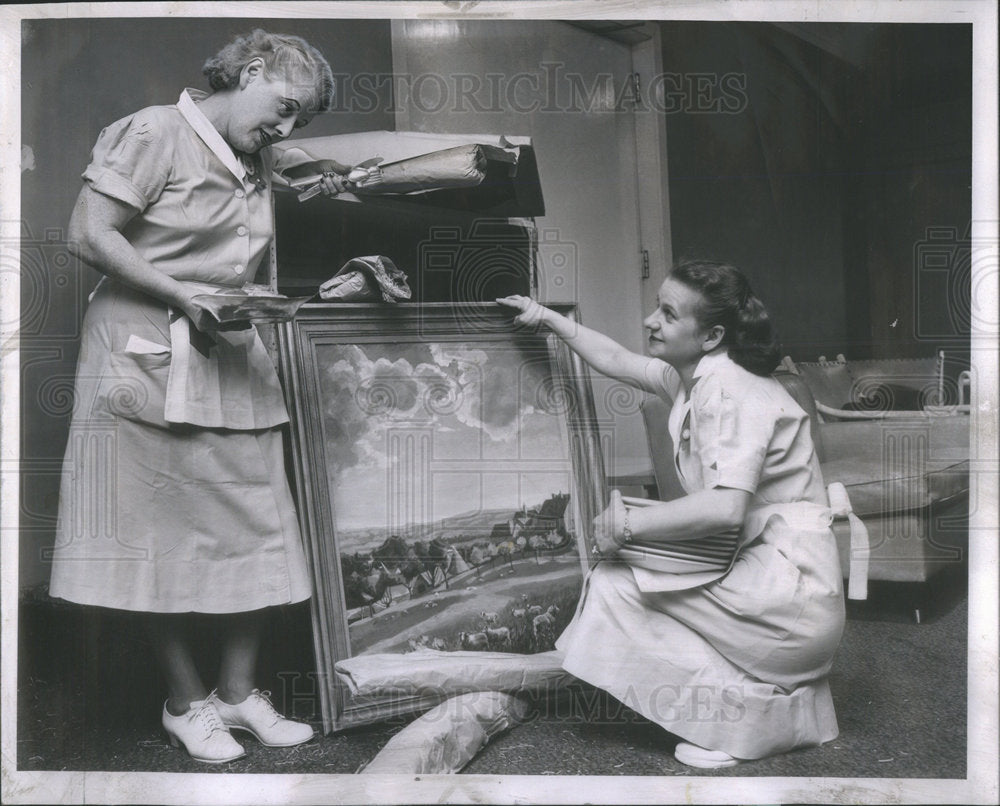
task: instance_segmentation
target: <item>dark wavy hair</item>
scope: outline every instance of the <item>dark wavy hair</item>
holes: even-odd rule
[[[733,361],[754,374],[766,376],[773,372],[780,360],[781,350],[770,318],[762,302],[755,296],[747,278],[738,268],[726,263],[696,260],[684,260],[674,266],[668,275],[700,294],[702,300],[696,313],[699,324],[706,329],[720,324],[726,331],[723,340]]]
[[[297,72],[306,72],[312,77],[315,106],[310,112],[324,112],[332,107],[335,95],[335,86],[332,71],[327,61],[319,51],[299,36],[275,34],[256,28],[251,33],[237,37],[204,64],[202,72],[208,79],[210,87],[214,90],[230,89],[238,85],[241,71],[245,65],[255,58],[263,59],[265,74],[269,77],[283,76],[290,77]]]

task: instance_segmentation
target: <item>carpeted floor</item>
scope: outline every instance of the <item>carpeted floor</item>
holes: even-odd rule
[[[297,749],[267,749],[247,737],[245,758],[222,766],[201,765],[168,744],[159,724],[162,684],[155,672],[150,650],[130,616],[69,607],[43,598],[21,602],[19,639],[18,768],[24,770],[83,770],[248,773],[352,773],[361,769],[405,722],[385,723],[320,737]],[[873,585],[870,601],[850,606],[848,623],[831,679],[841,732],[839,738],[826,745],[709,773],[720,776],[773,776],[959,778],[966,777],[966,740],[967,604],[964,571],[956,569],[929,586]],[[462,772],[496,775],[701,775],[674,760],[670,752],[676,740],[634,713],[588,688],[542,705],[526,722],[495,738]],[[269,629],[261,672],[281,709],[319,724],[308,608],[300,606],[277,612]],[[921,596],[923,623],[917,624],[911,614],[915,596]]]

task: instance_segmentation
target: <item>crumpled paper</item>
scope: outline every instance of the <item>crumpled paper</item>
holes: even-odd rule
[[[387,257],[378,255],[352,258],[331,279],[320,285],[319,294],[322,300],[343,302],[354,301],[379,300],[389,303],[410,299],[412,294],[407,282],[406,274],[401,270]]]
[[[394,736],[361,772],[368,774],[451,774],[458,772],[496,735],[524,721],[530,710],[526,701],[518,697],[498,692],[475,692],[454,697],[444,702],[411,723]]]

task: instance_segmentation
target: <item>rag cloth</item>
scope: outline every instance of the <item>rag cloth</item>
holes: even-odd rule
[[[407,283],[406,274],[395,265],[388,257],[376,255],[354,258],[347,262],[332,278],[321,285],[319,291],[320,297],[327,301],[349,301],[380,300],[389,303],[410,299],[412,293]]]

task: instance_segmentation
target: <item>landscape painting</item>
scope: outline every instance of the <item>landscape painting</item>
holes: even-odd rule
[[[479,310],[475,318],[456,316],[455,305],[401,307],[309,305],[290,327],[287,349],[294,349],[297,370],[290,383],[298,489],[317,590],[314,610],[321,677],[329,686],[329,722],[333,728],[385,715],[386,707],[354,706],[331,670],[337,660],[356,655],[432,651],[548,652],[574,613],[587,563],[588,528],[603,499],[603,475],[589,386],[582,366],[555,338],[516,330],[499,305]]]

